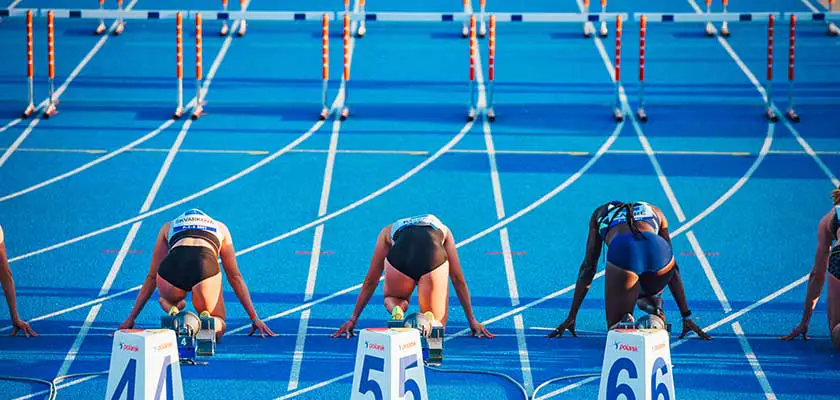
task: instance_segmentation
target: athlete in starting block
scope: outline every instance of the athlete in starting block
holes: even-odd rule
[[[448,281],[451,279],[468,321],[473,335],[480,337],[494,337],[474,316],[468,287],[463,274],[452,233],[435,215],[428,214],[398,220],[382,229],[378,235],[371,263],[359,295],[352,316],[331,336],[335,338],[344,335],[348,338],[354,335],[353,330],[362,311],[369,301],[384,271],[384,304],[393,319],[402,319],[416,285],[418,288],[418,300],[421,313],[431,312],[435,319],[445,327],[448,316]]]
[[[610,330],[621,324],[633,323],[632,313],[637,303],[649,313],[657,315],[664,320],[665,315],[658,303],[665,286],[669,287],[680,309],[683,318],[682,337],[691,330],[704,339],[711,338],[692,321],[685,295],[681,277],[673,255],[667,221],[662,211],[648,203],[638,202],[629,204],[613,201],[597,208],[590,218],[586,255],[581,266],[569,315],[548,337],[562,336],[565,330],[569,330],[576,337],[575,322],[577,314],[596,272],[597,264],[604,244],[608,245],[605,279],[605,298],[607,326]]]
[[[218,260],[220,258],[229,283],[251,319],[252,325],[249,335],[254,334],[258,329],[261,337],[265,335],[272,336],[276,335],[259,318],[252,303],[247,286],[238,268],[232,238],[227,226],[197,209],[190,209],[170,222],[165,223],[159,232],[152,257],[150,270],[139,292],[134,306],[126,320],[120,325],[120,329],[132,329],[136,319],[157,286],[160,293],[159,303],[167,313],[176,314],[185,308],[185,299],[187,292],[192,292],[192,302],[195,308],[201,312],[208,312],[215,320],[216,339],[218,342],[225,330],[226,313],[222,291],[222,279],[221,270]]]
[[[10,336],[16,336],[19,331],[22,331],[26,337],[35,336],[39,336],[30,326],[29,324],[21,319],[17,311],[15,287],[13,277],[9,266],[4,239],[4,233],[0,225],[0,280],[9,310],[10,317],[13,326],[13,330]]]
[[[825,215],[821,219],[818,225],[818,242],[814,264],[809,277],[803,313],[801,321],[790,333],[781,339],[790,340],[800,335],[807,340],[807,333],[809,322],[820,295],[828,270],[827,299],[827,310],[829,327],[832,343],[836,349],[840,349],[840,242],[838,238],[840,234],[840,186],[831,193],[833,199],[834,207]]]

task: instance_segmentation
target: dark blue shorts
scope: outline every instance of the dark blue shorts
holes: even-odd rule
[[[670,264],[673,258],[672,249],[665,239],[653,233],[645,231],[641,233],[643,237],[637,237],[630,233],[626,233],[615,236],[609,245],[607,255],[607,261],[620,268],[634,273],[640,276],[645,273],[654,273],[658,272]]]

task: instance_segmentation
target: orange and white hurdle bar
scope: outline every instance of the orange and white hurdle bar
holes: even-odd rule
[[[203,113],[203,109],[204,103],[202,93],[201,83],[203,79],[203,50],[202,39],[203,29],[202,24],[203,22],[201,13],[195,15],[195,26],[196,48],[196,76],[195,80],[196,84],[196,101],[191,118],[196,121]]]

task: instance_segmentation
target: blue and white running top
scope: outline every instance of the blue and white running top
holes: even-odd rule
[[[169,230],[167,235],[170,249],[180,240],[188,237],[204,239],[213,245],[217,253],[220,249],[224,238],[224,234],[220,228],[220,224],[202,211],[197,209],[190,209],[171,221]]]
[[[599,220],[599,235],[603,238],[605,238],[610,229],[620,224],[627,222],[626,209],[610,203],[608,206],[607,213]],[[637,202],[633,204],[633,212],[634,220],[644,222],[648,224],[658,233],[661,223],[658,216],[650,204],[645,202]]]
[[[840,230],[840,205],[836,205],[838,206],[835,206],[835,218],[832,225],[832,232],[835,236],[835,239],[837,239],[837,231]],[[0,229],[0,243],[2,243],[2,232]]]
[[[444,232],[444,242],[447,235],[447,227],[435,216],[431,214],[424,214],[426,215],[421,215],[400,219],[392,223],[389,237],[392,242],[394,241],[398,232],[403,229],[410,226],[429,226],[436,230]]]

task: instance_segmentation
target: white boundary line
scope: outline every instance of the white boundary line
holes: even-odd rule
[[[332,131],[325,166],[321,195],[319,203],[318,217],[322,217],[327,213],[329,197],[338,145],[339,134],[342,124],[340,113],[336,113],[334,118]],[[304,349],[306,340],[311,309],[306,309],[301,313],[290,372],[287,391],[295,390],[299,384],[300,375],[304,354]],[[320,223],[315,229],[311,252],[309,269],[303,301],[307,302],[313,298],[320,258],[322,242],[325,225]],[[351,67],[355,48],[355,35],[351,34],[348,45],[348,69]],[[338,96],[346,100],[346,81],[342,80]],[[353,12],[358,12],[360,5],[359,0],[355,0]],[[357,22],[353,22],[349,28],[351,32],[356,32]]]
[[[110,159],[118,155],[130,150],[136,146],[143,143],[156,136],[165,130],[176,121],[170,119],[162,124],[156,129],[128,144],[114,151],[95,159],[72,170],[43,181],[39,183],[9,194],[0,197],[0,202],[2,202],[15,198],[65,179],[82,172],[94,166]],[[194,103],[194,98],[188,106]],[[18,147],[17,151],[24,151]]]
[[[56,102],[60,99],[60,97],[68,87],[104,45],[111,35],[106,34],[99,40],[70,74],[60,86],[56,89],[53,97]],[[2,167],[15,150],[21,145],[42,119],[38,114],[30,123],[27,127],[0,157],[0,167]],[[126,6],[125,10],[131,10],[138,0],[133,0]],[[48,104],[49,99],[45,99],[37,106],[38,110]],[[118,22],[114,21],[108,31],[109,33],[117,26]]]

